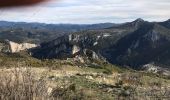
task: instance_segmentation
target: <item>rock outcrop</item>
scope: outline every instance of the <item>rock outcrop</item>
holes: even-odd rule
[[[74,45],[72,49],[72,53],[73,55],[79,52],[81,48],[78,46]]]
[[[71,58],[82,57],[94,59],[103,59],[103,58],[99,56],[96,52],[96,51],[91,48],[89,48],[93,46],[93,44],[89,37],[87,36],[85,37],[77,34],[70,34],[72,35],[67,35],[56,39],[51,42],[41,44],[39,48],[33,49],[32,53],[34,57],[41,58],[53,58],[64,59]]]
[[[151,63],[149,64],[143,65],[143,70],[148,72],[160,74],[168,76],[170,76],[170,69],[166,68],[163,68],[159,66],[154,64],[155,63]]]
[[[10,47],[10,51],[11,53],[15,53],[25,50],[37,47],[37,45],[35,44],[27,43],[23,43],[19,44],[11,41],[8,41],[9,47]]]

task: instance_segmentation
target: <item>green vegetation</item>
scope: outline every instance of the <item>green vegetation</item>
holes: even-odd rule
[[[2,82],[6,82],[7,85],[1,85],[0,96],[7,99],[2,100],[18,100],[10,98],[17,98],[21,100],[27,100],[21,98],[31,98],[29,100],[41,100],[38,98],[47,98],[50,100],[127,100],[125,99],[134,100],[144,100],[142,99],[151,100],[168,100],[170,91],[170,81],[167,77],[156,74],[126,69],[119,66],[112,65],[108,63],[100,61],[95,61],[89,64],[77,62],[71,59],[65,60],[61,60],[53,59],[49,60],[47,59],[41,60],[33,58],[25,52],[15,54],[0,54],[0,63],[1,67],[0,72],[0,84],[4,84]],[[20,78],[15,78],[15,84],[11,83],[8,83],[12,74],[13,76],[20,75],[20,77],[24,77],[29,80],[20,80]],[[27,88],[29,87],[33,87],[31,88],[33,92],[30,93]],[[14,91],[10,94],[5,94],[9,91]],[[27,81],[34,82],[29,84],[26,84]],[[22,94],[22,97],[15,95],[16,94]],[[36,88],[36,86],[40,86],[44,88]],[[27,93],[31,95],[24,95],[24,93]],[[36,96],[31,94],[31,93],[32,93],[38,95]],[[13,85],[17,86],[15,89]],[[7,86],[10,90],[6,89]]]

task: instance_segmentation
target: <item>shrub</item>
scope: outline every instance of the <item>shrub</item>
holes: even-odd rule
[[[36,79],[35,74],[31,72],[31,69],[27,68],[15,68],[7,71],[6,70],[1,72],[0,75],[0,100],[47,100],[49,97],[47,91],[48,91],[48,87],[45,85],[47,84],[45,78],[43,77],[39,78],[41,79]]]

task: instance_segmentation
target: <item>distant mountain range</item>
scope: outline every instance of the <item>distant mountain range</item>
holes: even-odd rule
[[[85,25],[69,24],[52,24],[36,23],[32,23],[18,22],[14,22],[0,21],[0,40],[8,39],[8,40],[21,43],[23,42],[38,43],[38,44],[44,42],[50,41],[66,34],[73,33],[71,32],[76,32],[84,30],[97,29],[105,28],[113,26],[115,24],[109,23],[93,24],[89,25]]]
[[[114,64],[126,66],[130,66],[132,68],[137,69],[141,69],[143,65],[149,64],[151,63],[162,67],[169,68],[170,64],[170,20],[168,20],[164,22],[148,22],[141,19],[134,20],[136,21],[121,24],[117,25],[108,26],[106,29],[105,27],[94,29],[86,30],[75,32],[71,34],[67,34],[51,41],[50,42],[42,43],[41,46],[36,49],[33,50],[33,56],[39,58],[43,59],[46,58],[53,58],[62,59],[78,57],[84,57],[92,59],[102,59]]]

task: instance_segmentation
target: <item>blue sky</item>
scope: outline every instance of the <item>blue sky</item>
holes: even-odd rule
[[[47,3],[43,3],[38,5],[29,7],[13,8],[6,8],[0,9],[0,20],[10,21],[21,22],[31,22],[52,23],[65,23],[80,24],[84,24],[101,23],[108,22],[119,23],[126,22],[134,20],[138,18],[142,18],[149,21],[162,21],[166,20],[170,18],[170,1],[168,0],[51,0],[51,1]]]

